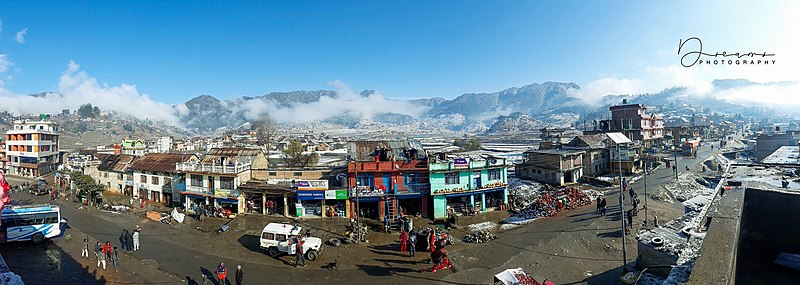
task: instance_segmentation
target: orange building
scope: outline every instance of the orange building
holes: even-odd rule
[[[58,134],[58,125],[47,120],[48,116],[44,115],[38,120],[16,120],[12,129],[6,132],[5,137],[6,143],[5,147],[7,164],[9,173],[13,175],[36,177],[55,171],[59,161]]]

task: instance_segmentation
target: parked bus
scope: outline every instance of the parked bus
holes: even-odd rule
[[[0,242],[23,241],[31,241],[38,244],[47,239],[61,235],[60,220],[61,222],[60,210],[58,206],[46,204],[39,204],[37,205],[7,205],[2,211],[0,219]]]

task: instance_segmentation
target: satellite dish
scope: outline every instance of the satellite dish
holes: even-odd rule
[[[493,158],[490,160],[491,164],[496,164],[497,162],[497,160]]]

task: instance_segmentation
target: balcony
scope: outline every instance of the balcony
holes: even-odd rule
[[[394,190],[397,195],[414,194],[422,194],[430,192],[430,183],[418,183],[416,184],[400,184],[396,185]]]
[[[214,195],[214,190],[207,187],[197,186],[186,185],[185,187],[185,191],[187,192],[191,192],[206,195]]]
[[[222,165],[204,163],[192,162],[183,162],[181,163],[176,163],[176,171],[181,172],[209,173],[220,174],[238,174],[242,172],[247,171],[251,169],[251,163],[247,162],[245,163],[241,163]]]
[[[468,164],[461,164],[457,165],[451,161],[447,162],[433,163],[430,164],[430,171],[435,171],[466,170],[483,169],[492,167],[505,166],[505,159],[501,158],[486,160],[479,160],[469,161]]]
[[[444,188],[438,189],[432,192],[432,194],[437,195],[448,194],[461,193],[465,193],[476,192],[484,190],[504,187],[508,187],[508,184],[498,181],[497,182],[489,183],[483,185],[478,189],[473,189],[469,187],[460,187],[459,185],[455,185],[455,187],[449,188]]]
[[[357,186],[355,190],[350,189],[349,194],[350,197],[380,197],[385,196],[386,192],[385,188],[378,186]]]
[[[390,161],[370,162],[352,162],[348,164],[348,172],[387,172],[399,170],[427,170],[427,160],[415,160],[413,161],[398,161],[394,162]]]

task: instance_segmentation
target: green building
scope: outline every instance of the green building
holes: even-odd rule
[[[439,161],[430,163],[429,168],[430,173],[431,195],[433,199],[433,219],[446,219],[448,207],[457,213],[465,213],[471,204],[476,212],[483,212],[500,208],[502,204],[507,204],[507,173],[504,158],[493,158],[477,160],[473,160],[466,158],[458,158],[448,161]]]

